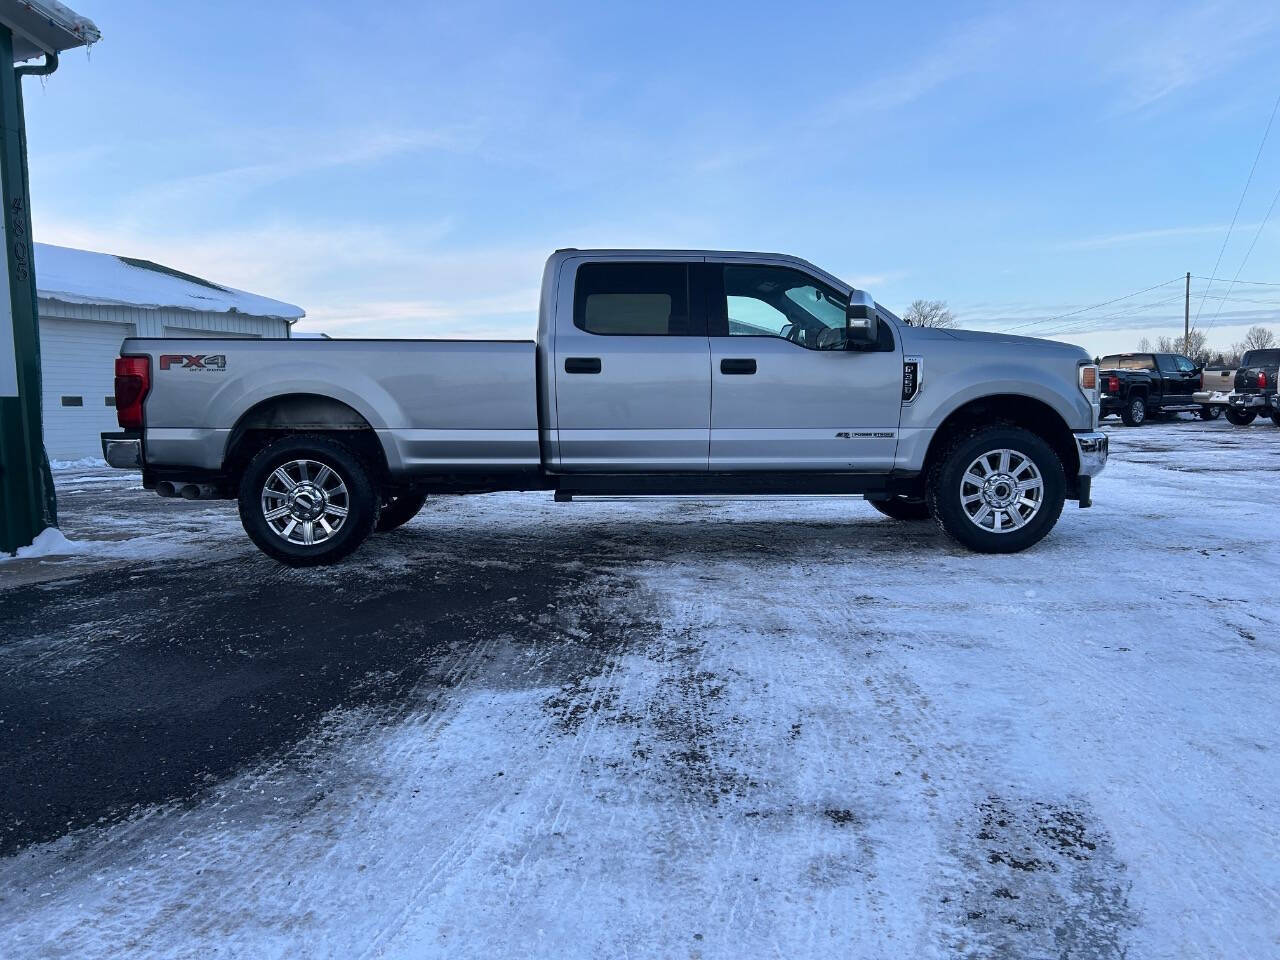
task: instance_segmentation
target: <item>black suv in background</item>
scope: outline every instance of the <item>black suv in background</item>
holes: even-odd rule
[[[1230,422],[1238,426],[1244,426],[1252,423],[1259,413],[1270,416],[1274,423],[1280,427],[1280,402],[1277,398],[1277,381],[1280,377],[1280,349],[1260,349],[1246,351],[1235,374],[1234,389],[1229,399],[1226,415]]]
[[[1127,426],[1139,426],[1151,415],[1159,413],[1198,412],[1209,418],[1202,406],[1192,399],[1201,386],[1201,368],[1184,355],[1165,353],[1127,353],[1105,356],[1099,360],[1101,396],[1100,415],[1118,414]]]

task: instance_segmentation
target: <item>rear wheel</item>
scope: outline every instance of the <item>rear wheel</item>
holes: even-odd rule
[[[986,553],[1007,553],[1021,551],[1041,540],[1055,524],[1063,508],[1066,489],[1065,474],[1059,456],[1043,439],[1027,430],[1009,425],[976,429],[955,439],[930,470],[927,497],[933,517],[948,535],[970,549]]]
[[[1207,421],[1217,420],[1222,416],[1223,410],[1222,405],[1205,405],[1200,408],[1199,415],[1200,419]]]
[[[1225,416],[1229,422],[1236,426],[1247,426],[1253,423],[1257,416],[1257,411],[1253,410],[1239,410],[1229,407],[1225,410]]]
[[[1147,408],[1145,396],[1133,396],[1121,410],[1121,417],[1124,424],[1131,427],[1139,426],[1147,420]]]
[[[929,519],[930,515],[927,501],[923,498],[913,498],[899,495],[887,500],[872,500],[868,501],[872,507],[884,515],[897,520],[910,521],[921,521]]]
[[[370,535],[378,518],[379,502],[367,468],[357,454],[343,444],[322,435],[294,435],[274,442],[258,453],[244,470],[239,489],[239,512],[246,533],[263,552],[285,564],[296,567],[330,564],[355,551]]]
[[[392,498],[381,510],[376,527],[377,532],[385,532],[393,530],[407,523],[415,517],[420,511],[427,499],[427,493],[410,492]]]

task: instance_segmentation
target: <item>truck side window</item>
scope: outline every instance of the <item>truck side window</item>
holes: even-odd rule
[[[689,308],[688,271],[684,264],[658,263],[596,263],[581,265],[576,272],[574,303],[574,325],[586,332],[599,335],[662,336],[686,336],[694,334]]]
[[[1165,354],[1157,355],[1157,362],[1161,372],[1172,373],[1177,371],[1177,365],[1173,356]]]
[[[1188,358],[1180,355],[1174,358],[1178,371],[1185,373],[1193,373],[1196,369],[1195,363]]]
[[[813,350],[844,349],[847,297],[801,271],[792,268],[766,265],[725,264],[723,268],[723,298],[709,308],[712,335],[777,337]],[[882,339],[888,339],[881,349],[893,349],[892,334],[887,323],[881,323]]]

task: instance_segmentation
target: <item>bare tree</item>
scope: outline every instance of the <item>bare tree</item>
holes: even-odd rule
[[[1242,353],[1248,350],[1257,349],[1268,349],[1276,346],[1276,336],[1269,328],[1258,326],[1253,326],[1247,332],[1242,342],[1238,345],[1238,349]]]
[[[1137,352],[1142,353],[1148,353],[1152,351],[1152,345],[1150,339],[1144,336],[1138,341]]]
[[[957,321],[952,312],[948,309],[946,301],[917,299],[913,301],[904,316],[905,321],[912,326],[925,327],[948,328],[956,326]]]
[[[1207,363],[1214,351],[1208,344],[1206,335],[1203,331],[1193,328],[1188,336],[1168,337],[1163,335],[1157,339],[1155,352],[1181,354],[1201,365]]]

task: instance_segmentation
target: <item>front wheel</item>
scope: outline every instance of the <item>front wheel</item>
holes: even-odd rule
[[[929,507],[925,498],[914,498],[900,495],[887,500],[872,500],[868,501],[872,507],[884,515],[896,520],[909,521],[921,521],[930,519]]]
[[[1247,426],[1253,423],[1257,416],[1257,411],[1253,410],[1238,410],[1234,408],[1228,407],[1225,412],[1225,416],[1229,422],[1236,426]]]
[[[1020,551],[1037,543],[1056,525],[1065,501],[1066,484],[1064,470],[1058,455],[1043,439],[1027,430],[1011,426],[981,427],[954,440],[930,470],[927,497],[932,514],[945,533],[969,549],[986,553],[1008,553]]]
[[[1139,426],[1147,420],[1147,408],[1145,398],[1138,396],[1130,399],[1126,405],[1121,411],[1121,417],[1124,424],[1131,427]]]
[[[246,533],[263,552],[289,566],[301,567],[334,563],[352,553],[369,537],[378,519],[379,500],[367,469],[355,451],[336,441],[320,435],[294,435],[275,441],[257,454],[245,470],[239,486],[239,512]]]
[[[1217,420],[1222,416],[1223,408],[1221,405],[1205,405],[1200,408],[1199,415],[1200,419],[1207,421]]]

